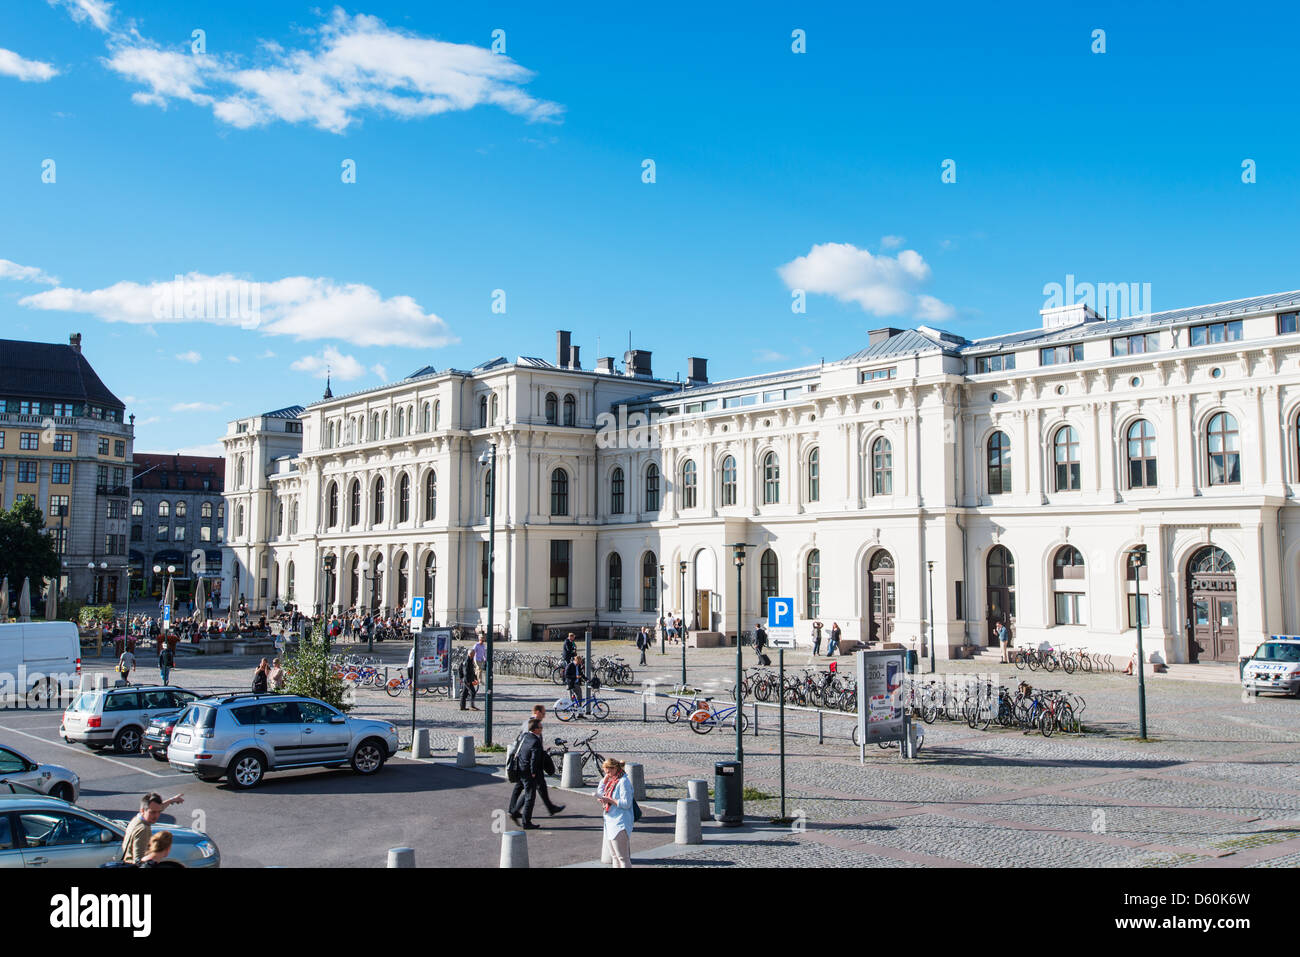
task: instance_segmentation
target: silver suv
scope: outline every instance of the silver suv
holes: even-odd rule
[[[399,747],[396,726],[387,722],[349,717],[322,701],[298,695],[245,693],[209,697],[192,703],[175,725],[166,757],[173,768],[195,774],[200,780],[215,781],[225,776],[232,788],[245,789],[259,785],[267,771],[316,766],[339,767],[350,765],[358,774],[369,775],[378,772]]]
[[[153,717],[182,710],[199,697],[196,693],[172,686],[128,686],[81,692],[64,712],[59,732],[66,742],[82,742],[95,751],[111,745],[119,752],[134,753],[139,751],[143,734]]]

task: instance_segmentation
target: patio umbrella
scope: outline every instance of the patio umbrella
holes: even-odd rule
[[[45,619],[48,621],[53,621],[57,619],[57,579],[49,579],[47,590],[45,613]]]
[[[7,575],[0,584],[0,621],[7,621],[9,614],[9,585]]]
[[[199,577],[197,584],[193,601],[194,611],[192,617],[197,623],[202,624],[206,619],[206,614],[205,610],[206,598],[204,580]]]
[[[31,608],[30,589],[30,582],[29,578],[24,578],[18,604],[18,621],[23,622],[30,621]]]

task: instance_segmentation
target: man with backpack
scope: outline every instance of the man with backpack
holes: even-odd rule
[[[545,779],[547,763],[553,764],[542,742],[542,720],[535,716],[527,721],[527,730],[521,734],[507,764],[507,778],[514,777],[516,785],[508,809],[511,819],[524,829],[537,829],[541,826],[533,823],[532,816],[537,796],[540,792],[550,814],[558,814],[564,806],[551,803]]]

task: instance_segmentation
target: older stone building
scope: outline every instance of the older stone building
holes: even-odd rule
[[[226,575],[259,580],[258,598],[293,593],[304,605],[398,607],[412,594],[429,595],[435,619],[478,621],[485,616],[486,519],[483,453],[494,444],[498,454],[497,618],[525,637],[534,623],[650,621],[663,609],[681,611],[696,630],[736,631],[737,571],[732,543],[745,543],[740,626],[749,630],[770,595],[794,595],[804,641],[814,619],[839,623],[848,638],[925,641],[932,616],[940,656],[991,643],[995,622],[1006,620],[1016,641],[1130,654],[1140,614],[1147,646],[1168,661],[1234,661],[1269,634],[1300,631],[1300,333],[1298,292],[1107,321],[1084,305],[1044,310],[1037,329],[973,341],[929,327],[873,330],[863,349],[839,361],[713,384],[696,358],[682,383],[652,378],[648,353],[629,352],[623,373],[608,358],[584,372],[563,338],[556,361],[497,359],[468,372],[421,370],[399,383],[313,404],[299,414],[301,450],[277,444],[279,459],[255,451],[258,419],[233,423],[226,438],[228,475],[240,468],[262,496],[229,532],[235,560]],[[267,523],[282,505],[298,518],[284,527]],[[1135,569],[1129,557],[1143,547],[1147,564]]]
[[[223,457],[136,453],[131,503],[130,552],[132,599],[147,597],[159,601],[169,578],[173,583],[176,599],[183,607],[190,601],[199,580],[204,578],[207,597],[220,596],[223,540],[225,528],[225,503],[223,498],[225,463]]]

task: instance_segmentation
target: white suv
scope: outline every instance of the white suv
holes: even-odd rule
[[[1242,671],[1242,688],[1257,695],[1262,691],[1279,692],[1300,696],[1300,639],[1290,638],[1274,638],[1260,644],[1253,656],[1245,661]]]
[[[172,686],[127,686],[102,690],[81,692],[64,712],[59,732],[66,742],[82,742],[95,751],[111,745],[119,752],[132,753],[139,751],[143,734],[153,717],[182,710],[199,697],[196,693]]]

